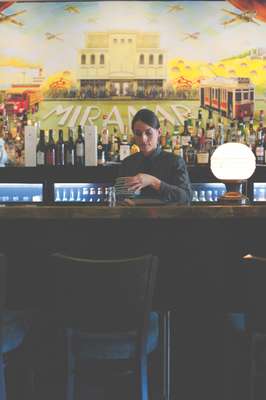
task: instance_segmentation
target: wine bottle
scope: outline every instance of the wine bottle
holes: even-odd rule
[[[55,155],[56,153],[56,166],[64,166],[65,164],[65,146],[63,138],[63,130],[61,129],[59,129],[58,136],[58,140],[56,144]]]
[[[74,166],[75,164],[75,149],[73,137],[73,131],[70,127],[68,130],[68,140],[65,145],[65,165],[70,166]]]
[[[39,166],[44,166],[45,164],[45,148],[46,150],[45,142],[45,134],[44,130],[40,130],[40,135],[38,143],[36,149],[36,165]]]
[[[82,132],[82,128],[79,124],[78,129],[78,136],[75,145],[75,163],[77,167],[83,167],[85,164],[85,145],[83,136]]]
[[[55,144],[53,136],[53,130],[51,129],[49,129],[49,136],[48,143],[46,147],[45,157],[46,165],[51,166],[55,166]]]

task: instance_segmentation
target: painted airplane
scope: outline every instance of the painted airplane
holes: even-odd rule
[[[184,7],[178,4],[170,6],[168,8],[168,13],[171,13],[180,11],[184,10]]]
[[[89,17],[87,21],[90,23],[96,23],[99,18],[93,17]]]
[[[191,39],[195,40],[199,38],[200,32],[194,32],[192,33],[188,33],[184,34],[186,35],[183,40]]]
[[[74,6],[69,5],[71,6],[66,6],[64,9],[64,10],[69,12],[70,13],[78,13],[76,14],[80,13],[80,9],[78,7]]]
[[[4,10],[12,5],[16,1],[2,1],[4,2],[0,2],[0,23],[12,23],[19,26],[23,26],[24,24],[20,21],[13,17],[15,17],[22,14],[26,12],[26,10],[19,11],[15,13],[11,14],[8,15],[3,13]]]
[[[256,16],[256,11],[244,11],[240,13],[238,13],[224,9],[221,10],[223,11],[233,17],[233,18],[226,20],[223,23],[222,21],[222,25],[226,26],[233,23],[250,22],[260,25],[257,21],[253,20]]]
[[[62,35],[61,33],[59,34],[53,34],[49,32],[46,32],[45,35],[47,40],[57,39],[58,40],[63,41],[63,39],[58,36]]]
[[[147,20],[151,23],[154,23],[158,21],[157,17],[154,15],[150,14],[146,14],[145,16]]]

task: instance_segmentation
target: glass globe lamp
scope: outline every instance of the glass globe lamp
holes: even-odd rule
[[[225,184],[226,188],[225,194],[218,199],[218,203],[227,205],[236,204],[240,205],[249,204],[249,199],[240,192],[241,184],[245,183],[247,179],[251,177],[255,170],[256,166],[256,159],[251,149],[243,143],[226,143],[217,147],[217,148],[212,155],[210,164],[211,170],[214,176]]]

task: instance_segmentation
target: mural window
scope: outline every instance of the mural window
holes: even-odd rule
[[[132,39],[130,37],[128,40],[128,43],[132,43]]]
[[[158,61],[159,65],[162,65],[163,63],[163,55],[161,54],[160,53]]]
[[[84,65],[86,64],[86,56],[87,55],[83,54],[81,56],[81,64]]]
[[[145,55],[141,54],[139,60],[139,64],[143,65],[144,63],[144,56]]]
[[[235,100],[237,101],[241,101],[241,91],[236,91],[235,94]]]
[[[93,53],[90,57],[90,64],[94,65],[95,63],[95,56]]]
[[[123,37],[121,40],[121,43],[124,43],[125,41]]]
[[[154,57],[151,53],[151,55],[149,55],[149,64],[152,65],[154,64]]]
[[[115,43],[117,43],[117,39],[115,38],[113,39],[113,43],[117,44]]]
[[[249,95],[248,91],[244,91],[243,94],[243,98],[244,100],[248,100],[249,99]]]
[[[100,64],[103,65],[105,63],[104,54],[101,54],[100,57]]]
[[[254,100],[254,90],[251,90],[250,93],[250,100]]]

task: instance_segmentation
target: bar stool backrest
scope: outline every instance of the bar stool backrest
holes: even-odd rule
[[[57,253],[52,255],[50,259],[55,276],[55,302],[56,312],[61,323],[66,327],[76,328],[99,333],[123,332],[136,329],[144,324],[145,330],[151,308],[158,263],[157,257],[150,255],[132,258],[114,259],[93,259],[72,257],[67,255]]]

